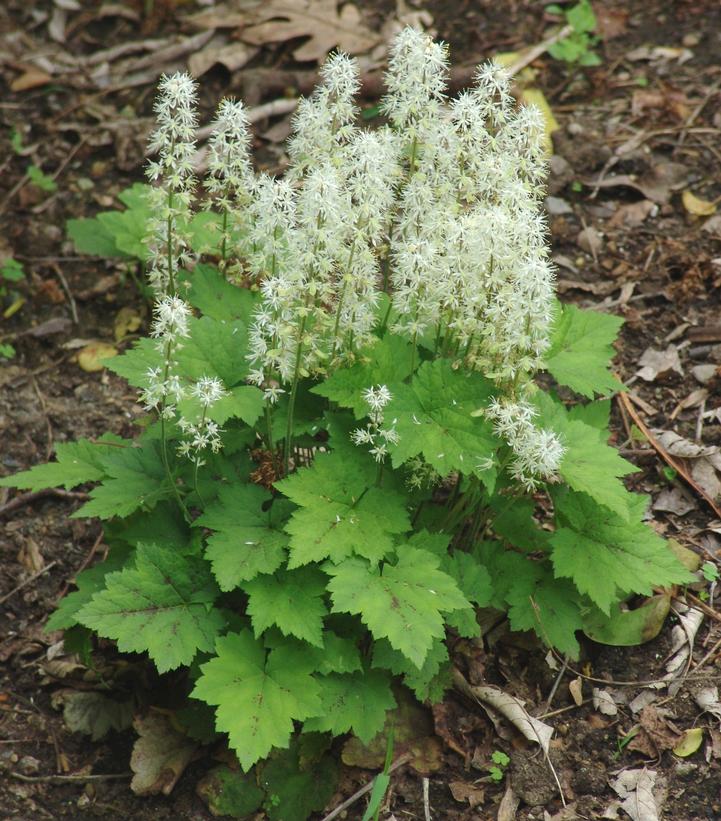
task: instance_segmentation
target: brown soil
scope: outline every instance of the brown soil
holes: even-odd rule
[[[721,272],[721,229],[685,212],[679,192],[688,188],[707,201],[721,197],[721,58],[721,7],[713,0],[595,2],[607,25],[600,68],[574,70],[547,57],[535,61],[535,83],[545,94],[559,122],[551,187],[556,200],[550,222],[562,298],[583,305],[599,304],[626,317],[616,367],[621,378],[630,381],[646,348],[665,349],[670,339],[679,347],[683,371],[649,383],[634,379],[632,389],[648,404],[641,412],[650,428],[671,429],[693,440],[699,429],[699,406],[678,407],[699,386],[691,366],[721,362],[721,334],[689,335],[688,328],[718,325]],[[0,473],[6,474],[47,460],[57,442],[109,431],[131,436],[135,397],[123,382],[106,372],[85,373],[75,359],[80,340],[113,342],[113,321],[123,306],[147,313],[128,272],[111,262],[77,256],[64,234],[65,221],[111,207],[115,193],[142,177],[145,126],[153,91],[152,82],[95,95],[59,81],[23,91],[9,90],[24,65],[0,58],[0,158],[0,256],[10,255],[24,264],[28,282],[17,288],[26,304],[0,325],[0,342],[12,340],[18,355],[0,368]],[[80,502],[71,494],[20,498],[0,490],[0,774],[1,814],[8,819],[206,819],[212,816],[195,793],[196,783],[215,762],[209,750],[188,768],[170,796],[135,797],[127,785],[133,732],[113,733],[98,743],[68,731],[51,701],[58,688],[84,686],[72,670],[48,667],[61,636],[43,634],[43,623],[77,571],[103,549],[99,524],[67,518]],[[715,651],[664,706],[679,730],[704,726],[706,742],[689,759],[662,752],[658,761],[618,746],[636,721],[626,705],[613,718],[598,713],[589,701],[593,680],[584,681],[584,705],[576,708],[567,686],[576,673],[567,669],[551,701],[555,677],[536,643],[500,632],[478,647],[456,647],[459,665],[524,699],[533,715],[547,714],[556,731],[551,757],[573,813],[558,818],[599,818],[615,795],[608,784],[622,768],[648,766],[666,783],[663,817],[672,821],[721,819],[721,736],[711,745],[719,721],[700,713],[692,698],[699,688],[719,681],[721,658]],[[444,744],[443,768],[430,774],[429,802],[433,819],[495,819],[505,786],[488,781],[485,767],[493,750],[504,750],[511,758],[509,778],[522,801],[515,818],[540,819],[562,810],[557,788],[543,757],[517,737],[501,738],[477,706],[451,692],[435,719]],[[426,5],[457,64],[475,63],[497,51],[512,51],[540,41],[549,23],[539,2],[429,1]],[[178,29],[172,1],[156,2],[154,18],[95,17],[96,4],[85,1],[82,22],[66,30],[66,48],[75,55],[144,37],[163,37]],[[579,672],[603,681],[644,681],[663,675],[673,617],[656,640],[636,648],[606,648],[587,642]],[[153,676],[134,658],[120,658],[111,646],[101,645],[95,655],[100,672],[143,704],[166,704],[170,682]],[[712,512],[699,497],[689,515],[655,512],[654,527],[707,557],[719,556]],[[52,2],[7,0],[0,15],[0,33],[45,42]],[[656,454],[628,439],[628,423],[614,406],[616,443],[643,468],[631,485],[656,497],[670,483]],[[403,768],[394,777],[386,817],[423,819],[422,778]],[[215,101],[240,80],[217,67],[204,78],[201,103],[207,119]],[[678,185],[665,191],[593,185],[617,174],[647,181],[671,170]],[[57,192],[47,194],[28,184],[17,187],[30,161],[57,175]],[[698,664],[721,637],[721,618],[707,617],[698,634],[693,664]],[[273,68],[296,69],[287,43],[263,48],[254,63]],[[475,809],[451,797],[451,782],[471,783],[485,792]],[[347,770],[336,805],[372,776],[369,771]],[[703,445],[721,443],[719,419],[709,419],[700,434]],[[358,3],[378,27],[392,3]],[[718,373],[707,383],[706,412],[720,406]],[[690,50],[687,60],[651,54],[659,46]],[[598,248],[578,237],[583,228],[595,228],[603,238]],[[21,156],[10,147],[13,127],[29,150]],[[278,159],[276,146],[259,140],[270,165]],[[610,684],[633,699],[642,687]],[[361,819],[362,800],[343,817]],[[121,777],[83,780],[89,774]],[[53,776],[74,776],[55,784]]]

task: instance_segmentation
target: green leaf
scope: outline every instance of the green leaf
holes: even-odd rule
[[[130,209],[125,211],[113,211],[103,212],[97,215],[96,219],[104,234],[112,236],[116,247],[121,254],[142,261],[148,260],[148,247],[144,240],[147,235],[147,222],[150,214],[149,209]]]
[[[179,415],[187,419],[200,419],[205,411],[206,417],[222,425],[232,418],[239,418],[248,425],[253,425],[263,413],[264,407],[263,392],[256,387],[248,385],[239,385],[228,390],[225,395],[211,405],[206,412],[198,399],[192,396],[187,396],[178,403],[178,409]]]
[[[483,417],[471,415],[487,402],[493,391],[493,385],[478,374],[455,371],[447,360],[437,360],[422,363],[410,385],[395,383],[390,388],[393,398],[386,409],[386,419],[393,419],[401,441],[391,451],[393,466],[397,467],[412,457],[422,454],[426,461],[444,477],[454,470],[467,474],[475,473],[488,483],[488,471],[480,471],[478,463],[492,456],[499,443],[493,434],[491,424]]]
[[[241,819],[250,817],[261,808],[266,793],[257,784],[254,774],[242,773],[225,765],[221,765],[210,770],[197,784],[197,792],[200,797],[207,805],[214,817],[221,816]]]
[[[134,387],[145,387],[148,383],[147,373],[149,369],[159,367],[162,362],[162,353],[157,349],[156,340],[146,337],[135,343],[133,347],[127,350],[123,354],[105,360],[106,369],[124,378]]]
[[[118,200],[130,209],[144,209],[149,210],[148,205],[148,195],[151,189],[150,185],[146,183],[135,182],[129,187],[125,189],[118,194]]]
[[[285,529],[291,535],[289,568],[329,558],[336,564],[354,553],[377,562],[394,549],[394,537],[411,529],[410,520],[402,496],[392,490],[375,486],[376,466],[367,454],[358,449],[349,449],[338,452],[317,455],[312,466],[300,470],[275,485],[298,506]]]
[[[603,432],[607,430],[609,424],[611,404],[611,399],[603,399],[583,404],[579,404],[574,406],[568,410],[567,418],[571,421],[580,421]]]
[[[403,676],[403,683],[412,690],[420,701],[430,700],[434,702],[441,701],[443,692],[451,685],[449,656],[445,643],[441,640],[434,641],[420,670],[401,653],[393,648],[387,640],[382,639],[374,642],[373,649],[373,666],[389,670],[396,675]]]
[[[333,578],[327,587],[332,596],[334,611],[358,614],[376,639],[387,638],[392,646],[401,652],[420,669],[434,641],[445,636],[443,614],[471,607],[451,577],[439,569],[440,558],[422,550],[401,546],[398,550],[399,557],[397,565],[385,564],[382,572],[369,566],[367,562],[357,558],[348,559],[336,567],[329,565],[324,568]]]
[[[313,388],[312,392],[328,398],[342,407],[352,408],[356,418],[360,419],[368,415],[369,408],[362,395],[369,387],[403,381],[410,374],[412,355],[412,348],[406,340],[396,335],[388,334],[371,347],[360,353],[358,362],[350,367],[338,369],[322,383]]]
[[[632,610],[622,609],[617,605],[613,606],[609,615],[602,613],[597,607],[584,617],[584,633],[598,643],[614,646],[636,646],[655,639],[660,632],[670,610],[671,598],[669,593],[649,597],[643,604]]]
[[[270,574],[278,570],[285,559],[288,536],[281,530],[288,507],[275,503],[265,512],[262,507],[269,504],[271,497],[269,493],[257,485],[249,484],[236,485],[220,488],[217,501],[210,505],[194,524],[207,527],[216,532],[208,537],[205,556],[211,563],[213,572],[221,589],[227,591],[233,590],[242,582],[249,581],[261,573]]]
[[[310,646],[306,643],[293,638],[285,638],[277,628],[270,628],[263,637],[266,649],[271,649],[294,646],[306,659],[309,669],[322,675],[327,675],[331,673],[351,673],[361,669],[360,655],[356,642],[350,639],[342,637],[330,630],[324,630],[322,636],[322,644],[318,646]]]
[[[174,550],[153,545],[137,545],[135,567],[109,574],[106,578],[106,589],[96,594],[77,614],[77,621],[95,630],[99,635],[116,640],[121,652],[148,652],[160,672],[166,672],[182,665],[190,665],[197,651],[212,652],[215,637],[225,624],[219,611],[211,607],[219,592],[204,560],[182,555]]]
[[[196,254],[214,254],[219,253],[222,233],[222,215],[206,210],[195,213],[191,218],[188,230],[190,246]]]
[[[352,673],[361,669],[360,653],[355,643],[348,638],[344,638],[329,630],[325,630],[322,637],[323,641],[323,651],[314,650],[316,658],[314,669],[324,675],[331,673]]]
[[[533,630],[544,643],[552,646],[576,659],[581,651],[575,633],[582,628],[581,605],[578,593],[569,581],[554,578],[549,560],[533,560],[515,552],[501,549],[498,542],[487,542],[479,545],[479,558],[491,575],[494,597],[493,606],[499,609],[508,609],[509,621],[512,629],[520,631]]]
[[[623,388],[621,384],[609,371],[609,365],[615,354],[612,345],[624,320],[618,317],[589,310],[582,310],[571,305],[563,305],[557,315],[551,338],[551,346],[546,356],[546,368],[560,385],[564,385],[589,398],[597,394],[614,393]]]
[[[602,59],[597,53],[591,50],[587,50],[579,57],[579,65],[586,67],[594,67],[602,64]]]
[[[337,737],[351,731],[366,745],[384,726],[387,711],[396,707],[396,702],[392,693],[388,674],[379,670],[368,670],[349,674],[333,674],[319,678],[322,714],[305,722],[304,731],[330,732]]]
[[[108,446],[82,439],[71,443],[56,443],[55,448],[56,461],[35,466],[25,471],[0,479],[0,486],[27,489],[33,492],[47,488],[60,486],[69,489],[81,484],[98,481],[105,475],[102,458],[108,451]]]
[[[533,399],[540,411],[539,424],[551,428],[561,435],[563,443],[567,449],[559,470],[560,477],[574,490],[585,493],[623,518],[629,517],[634,495],[628,492],[622,482],[621,477],[639,471],[637,467],[621,457],[616,449],[606,444],[607,432],[573,419],[559,402],[555,402],[546,394],[539,392]]]
[[[141,507],[152,508],[158,501],[173,496],[173,490],[165,475],[159,450],[159,444],[152,442],[146,442],[140,447],[123,447],[113,448],[101,459],[105,475],[103,482],[90,492],[90,500],[71,516],[74,518],[86,518],[96,516],[102,519],[127,516]]]
[[[568,22],[576,32],[589,32],[594,30],[596,26],[596,18],[593,9],[589,0],[580,0],[580,2],[566,11],[565,15]]]
[[[293,646],[280,646],[267,653],[262,643],[248,630],[218,638],[216,644],[216,656],[201,667],[202,674],[196,683],[192,696],[216,706],[216,729],[229,734],[229,741],[245,771],[268,754],[273,747],[287,747],[293,728],[293,720],[304,721],[321,713],[320,687],[312,675],[308,659],[301,650]]]
[[[391,781],[391,776],[384,772],[379,772],[373,780],[373,785],[367,806],[361,821],[372,821],[375,817],[381,806]]]
[[[510,499],[503,495],[497,495],[491,499],[491,507],[496,515],[492,520],[492,527],[495,534],[515,547],[527,552],[542,551],[547,551],[548,532],[540,529],[533,516],[535,507],[534,502],[528,498]]]
[[[553,550],[551,557],[556,575],[572,579],[577,588],[584,593],[606,614],[610,613],[612,605],[632,593],[649,595],[655,586],[667,586],[692,582],[694,576],[685,569],[664,540],[642,521],[647,505],[647,498],[640,495],[631,496],[629,503],[631,516],[628,522],[597,503],[586,494],[567,491],[558,491],[553,494],[558,526],[550,540]]]
[[[133,552],[128,545],[119,544],[112,547],[105,559],[98,564],[79,573],[75,580],[77,590],[69,593],[61,599],[45,626],[46,632],[67,629],[78,624],[77,615],[84,605],[88,603],[96,593],[105,588],[105,581],[108,574],[122,569],[127,563]]]
[[[205,316],[199,319],[193,317],[189,322],[190,338],[184,341],[183,347],[177,353],[177,371],[186,378],[196,380],[203,376],[218,376],[227,387],[232,387],[243,381],[248,372],[248,363],[245,356],[247,336],[245,324],[239,320],[230,321],[218,320]]]
[[[11,282],[18,282],[23,280],[25,276],[22,264],[13,258],[6,258],[2,263],[0,270],[0,278],[4,279]]]
[[[250,323],[256,300],[254,293],[244,288],[229,283],[216,267],[208,264],[197,264],[191,274],[186,275],[185,279],[191,286],[187,296],[190,303],[208,317],[215,320],[230,322],[240,319],[247,325]]]
[[[272,625],[276,625],[285,636],[293,636],[319,647],[323,647],[323,619],[328,612],[323,600],[326,590],[326,577],[315,567],[305,567],[294,570],[285,570],[272,575],[261,575],[241,585],[249,597],[247,612],[251,619],[256,638]]]
[[[41,168],[33,164],[32,164],[27,167],[26,173],[30,182],[47,193],[51,193],[57,190],[57,184],[53,178],[43,172]]]
[[[190,531],[175,500],[161,502],[150,511],[137,511],[125,519],[108,522],[104,526],[105,539],[111,544],[125,544],[135,547],[139,542],[151,543],[164,547],[171,547],[183,553],[192,552]]]
[[[490,604],[492,597],[492,582],[487,569],[480,563],[475,555],[457,550],[452,555],[448,555],[443,559],[441,567],[450,576],[455,580],[464,596],[471,602],[481,607],[485,607]],[[462,637],[472,638],[480,635],[480,629],[473,610],[458,610],[447,617],[448,624],[456,629]]]
[[[337,786],[339,771],[339,764],[332,755],[325,755],[311,762],[305,760],[303,753],[306,736],[300,736],[287,751],[277,751],[260,768],[259,781],[267,793],[264,808],[270,821],[305,821],[315,812],[321,811],[331,798]]]

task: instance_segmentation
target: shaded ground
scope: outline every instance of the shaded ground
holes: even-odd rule
[[[535,62],[535,85],[544,91],[558,121],[549,208],[561,298],[619,313],[626,318],[616,366],[635,396],[634,405],[650,429],[669,430],[706,447],[719,444],[721,217],[690,214],[684,191],[711,203],[721,197],[721,9],[715,1],[597,3],[604,29],[601,67],[581,73],[545,57]],[[162,67],[149,64],[147,81],[109,91],[59,78],[17,89],[17,80],[31,72],[22,56],[59,48],[48,36],[52,3],[9,0],[0,15],[0,33],[11,57],[0,60],[0,168],[0,257],[12,256],[23,264],[27,281],[14,288],[26,303],[0,325],[0,342],[12,342],[18,355],[0,365],[0,472],[8,473],[46,460],[56,442],[106,431],[131,435],[135,397],[121,380],[105,372],[87,373],[78,366],[75,353],[88,341],[115,342],[112,328],[121,307],[145,312],[128,272],[106,261],[77,257],[64,232],[65,220],[112,207],[117,192],[141,177],[154,80]],[[61,687],[92,687],[94,680],[41,631],[47,616],[78,570],[103,550],[100,526],[67,518],[79,502],[71,495],[20,499],[0,490],[0,665],[0,794],[5,818],[21,819],[66,818],[209,819],[194,787],[213,762],[211,750],[190,766],[170,796],[138,798],[127,787],[132,733],[112,733],[98,743],[68,731],[51,701]],[[575,817],[598,819],[615,796],[608,783],[622,767],[648,765],[665,785],[663,817],[675,821],[721,818],[721,739],[716,718],[699,710],[693,696],[720,677],[721,618],[711,608],[697,634],[690,674],[673,698],[664,692],[659,701],[680,731],[696,726],[706,731],[699,751],[687,758],[619,748],[619,742],[640,719],[628,704],[643,688],[614,683],[663,677],[675,619],[671,616],[659,637],[643,647],[616,650],[587,642],[578,672],[584,675],[581,707],[576,706],[567,685],[578,673],[552,670],[538,645],[495,628],[479,646],[456,645],[456,661],[472,683],[486,681],[527,700],[528,709],[556,727],[551,756],[568,802],[575,802]],[[538,819],[561,810],[558,792],[542,756],[515,736],[502,739],[478,706],[452,692],[435,715],[437,731],[444,743],[441,767],[428,774],[433,819],[495,818],[506,786],[487,779],[487,766],[494,749],[510,754],[510,780],[522,801],[515,818]],[[434,2],[425,5],[457,64],[472,64],[498,51],[515,50],[542,40],[550,21],[536,2]],[[718,516],[694,490],[686,491],[653,450],[633,436],[633,420],[614,406],[616,444],[644,470],[632,479],[633,488],[654,495],[654,527],[707,558],[718,558]],[[68,14],[62,49],[87,56],[110,45],[168,36],[181,29],[180,14],[169,2],[156,2],[150,19],[126,3],[124,12],[99,16],[88,1],[81,12]],[[171,682],[155,680],[133,660],[119,659],[111,647],[100,647],[97,674],[147,704],[166,706]],[[279,96],[258,74],[215,67],[203,79],[201,102],[206,122],[217,99],[230,89],[250,91],[255,105]],[[402,767],[393,779],[388,811],[398,818],[424,818],[421,776]],[[281,164],[282,118],[257,122],[259,155],[271,169]],[[281,70],[313,69],[292,59],[293,43],[264,46],[249,65]],[[591,688],[605,681],[619,702],[616,715],[603,715],[590,702]],[[56,177],[57,191],[49,193],[21,180],[30,162]],[[332,808],[373,776],[369,771],[348,768]],[[634,376],[648,347],[667,354],[649,381]],[[379,30],[394,4],[377,2],[362,5],[369,27]],[[721,485],[711,469],[700,484],[717,501]],[[472,786],[470,801],[453,799],[453,781]],[[344,817],[361,818],[362,800]]]

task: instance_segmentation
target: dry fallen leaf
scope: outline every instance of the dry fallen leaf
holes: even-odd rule
[[[721,450],[715,446],[707,446],[699,445],[684,438],[672,431],[662,431],[654,430],[653,432],[661,446],[672,456],[680,460],[684,460],[684,465],[689,471],[693,479],[711,499],[717,499],[721,497]]]
[[[579,247],[584,251],[591,254],[595,260],[603,247],[603,239],[601,234],[592,226],[588,226],[580,231],[577,237],[576,241]]]
[[[501,715],[523,734],[525,738],[540,745],[547,755],[550,741],[554,731],[553,727],[531,716],[526,710],[522,701],[504,692],[498,688],[490,685],[472,686],[457,670],[454,675],[454,681],[457,688],[471,698],[476,700],[487,710],[492,710]]]
[[[609,691],[599,688],[593,688],[592,692],[594,709],[605,715],[614,716],[618,714],[618,708],[614,699]]]
[[[687,606],[677,600],[674,605],[674,610],[680,622],[672,627],[671,638],[671,649],[665,666],[667,673],[662,677],[667,684],[669,695],[673,696],[678,692],[687,672],[689,660],[692,653],[696,635],[704,618],[703,612]]]
[[[297,38],[309,38],[292,52],[297,61],[322,61],[331,50],[336,48],[350,54],[359,54],[369,50],[379,42],[379,36],[365,26],[358,8],[350,2],[339,8],[338,0],[273,0],[248,12],[249,24],[240,35],[244,42],[258,46],[273,42],[282,42]]]
[[[186,736],[175,731],[166,715],[151,712],[147,716],[136,718],[133,725],[140,736],[134,744],[130,764],[134,774],[130,787],[136,795],[145,795],[161,793],[169,795],[175,785],[195,753],[197,744]]]
[[[120,702],[96,691],[76,691],[69,688],[54,692],[52,699],[53,706],[57,709],[62,706],[65,724],[71,732],[78,732],[90,736],[94,742],[107,735],[111,730],[122,731],[130,726],[133,709],[132,701]]]
[[[10,84],[10,90],[14,92],[19,92],[31,90],[47,84],[52,80],[51,75],[44,71],[33,66],[29,66],[25,71]]]
[[[664,716],[662,712],[653,705],[648,705],[641,710],[639,717],[640,729],[637,735],[628,743],[628,749],[639,752],[651,758],[658,758],[662,751],[672,749],[682,740],[683,734]]]
[[[465,804],[467,802],[472,809],[480,805],[484,802],[484,790],[474,785],[461,781],[453,781],[449,783],[450,791],[453,797],[457,802]]]
[[[696,196],[689,190],[684,190],[682,194],[682,202],[684,207],[687,212],[695,216],[712,216],[716,211],[716,203],[705,200]]]
[[[225,37],[216,36],[201,49],[191,54],[188,60],[188,67],[192,75],[196,78],[200,77],[216,64],[222,65],[230,72],[234,72],[246,65],[258,52],[258,48],[236,41],[228,43]]]
[[[579,676],[571,681],[569,684],[569,691],[576,705],[580,707],[583,702],[582,685],[582,678]]]
[[[664,489],[654,501],[652,506],[653,510],[663,512],[670,512],[682,516],[697,508],[695,501],[691,497],[686,490],[676,485],[672,487]]]
[[[672,193],[685,185],[689,174],[688,170],[684,165],[674,162],[661,160],[650,166],[642,173],[637,175],[619,174],[595,180],[580,180],[585,184],[592,188],[630,187],[638,191],[647,199],[659,204],[663,204],[670,201]]]
[[[631,817],[632,821],[659,821],[659,805],[662,801],[657,801],[655,794],[656,790],[657,772],[645,769],[627,770],[623,771],[615,780],[611,786],[622,800],[621,808]],[[658,789],[659,799],[662,791]]]
[[[104,367],[103,360],[116,356],[118,352],[113,346],[102,342],[96,342],[88,345],[80,351],[77,358],[80,368],[87,372],[97,372],[103,370]]]
[[[721,721],[721,703],[719,699],[718,687],[714,686],[709,686],[696,693],[695,698],[696,703],[703,711],[711,713]]]
[[[641,224],[650,216],[655,216],[658,211],[658,205],[647,198],[637,202],[619,206],[609,221],[609,227],[636,227]]]
[[[677,349],[675,345],[669,344],[665,351],[660,351],[650,347],[645,350],[639,361],[640,368],[637,372],[637,376],[644,380],[649,382],[653,381],[659,377],[666,377],[673,371],[683,376],[683,371]]]
[[[520,799],[515,793],[509,781],[502,799],[499,805],[497,817],[496,821],[514,821],[518,807],[520,803]]]
[[[18,553],[17,558],[18,562],[30,573],[37,573],[45,567],[45,562],[37,542],[30,537],[27,537]]]

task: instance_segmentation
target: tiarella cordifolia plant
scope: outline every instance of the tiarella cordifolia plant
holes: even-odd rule
[[[628,492],[621,479],[636,469],[607,444],[609,400],[595,399],[619,388],[607,369],[620,319],[556,303],[542,207],[544,168],[542,116],[532,108],[515,108],[503,70],[492,64],[479,68],[474,86],[451,101],[446,97],[447,52],[424,35],[407,28],[393,44],[383,107],[388,123],[370,131],[356,125],[357,66],[343,54],[328,59],[315,94],[299,105],[289,146],[290,167],[283,180],[252,172],[246,119],[240,103],[223,101],[210,143],[208,192],[219,214],[218,265],[191,261],[187,233],[193,199],[194,84],[185,74],[162,79],[157,107],[159,125],[153,141],[149,271],[158,297],[150,337],[107,365],[139,388],[152,419],[136,442],[108,439],[57,446],[57,461],[3,481],[5,485],[33,488],[94,482],[90,501],[74,515],[111,519],[108,560],[77,578],[78,590],[64,599],[49,626],[90,631],[116,640],[121,651],[147,652],[162,673],[185,665],[190,703],[212,705],[213,720],[247,769],[299,733],[355,734],[365,742],[382,730],[397,678],[422,699],[439,699],[450,681],[446,635],[478,637],[477,606],[505,611],[513,629],[534,631],[542,641],[576,658],[579,631],[615,619],[628,596],[687,581],[687,572],[644,520],[646,499]],[[535,382],[539,371],[575,398],[569,405]]]

